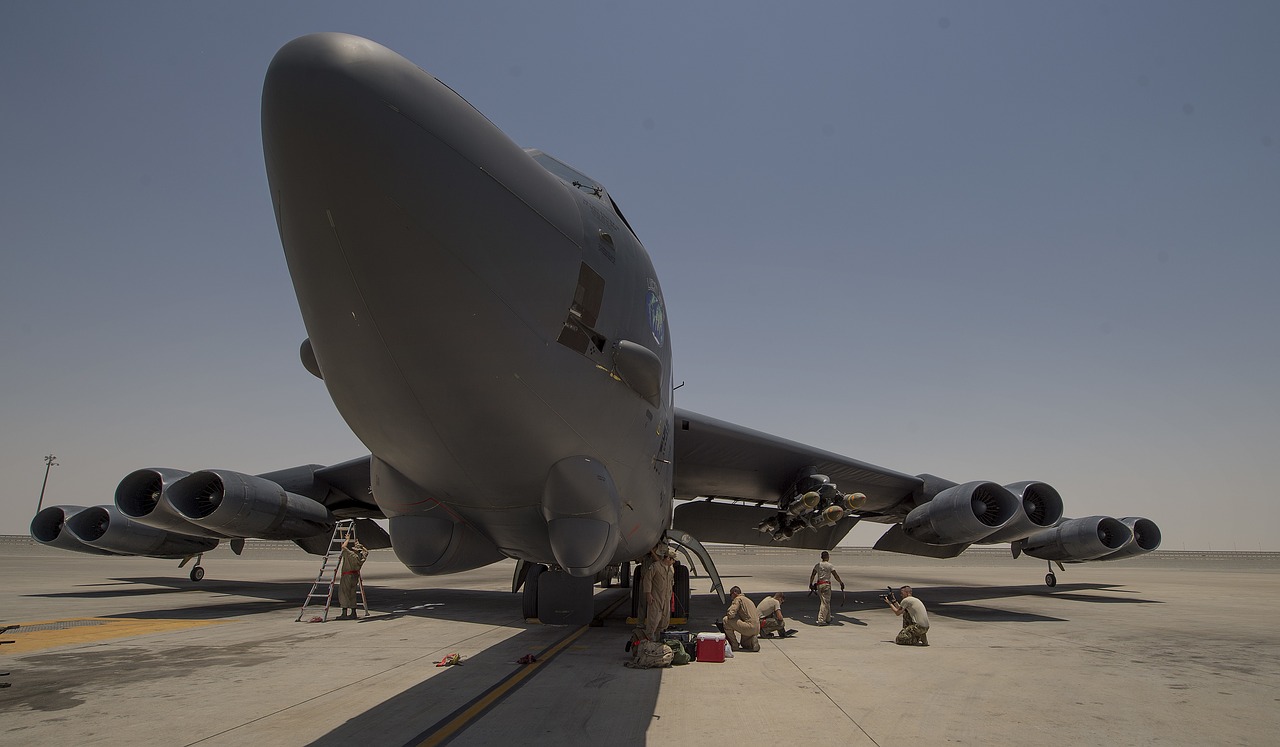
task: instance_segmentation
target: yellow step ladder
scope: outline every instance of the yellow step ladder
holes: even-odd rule
[[[334,595],[334,587],[339,583],[338,574],[340,570],[343,543],[350,539],[356,539],[353,519],[344,519],[336,522],[333,534],[317,577],[305,599],[296,621],[302,621],[308,609],[320,607],[323,599],[323,614],[317,619],[321,622],[327,622]],[[369,614],[361,575],[357,575],[357,598],[366,618]]]

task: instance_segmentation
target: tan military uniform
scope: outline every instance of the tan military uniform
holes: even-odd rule
[[[642,573],[641,589],[644,601],[643,626],[644,635],[647,640],[658,641],[660,633],[670,625],[670,604],[674,581],[674,568],[661,561],[654,561]]]
[[[368,550],[358,543],[342,548],[340,568],[341,573],[338,594],[339,606],[345,609],[350,608],[354,611],[359,604],[357,592],[359,586],[360,570],[368,556]]]
[[[833,565],[827,561],[821,561],[815,565],[811,575],[816,575],[816,591],[820,600],[820,607],[817,619],[817,624],[824,625],[830,622],[831,616],[831,588]]]
[[[759,614],[754,603],[743,594],[733,599],[726,615],[722,620],[726,637],[734,649],[742,649],[755,651],[759,650],[758,636],[760,631]]]
[[[784,632],[785,622],[779,619],[781,605],[775,597],[769,595],[757,606],[760,617],[760,634],[780,633]]]
[[[895,642],[900,645],[929,645],[927,634],[929,629],[929,622],[926,610],[922,602],[914,597],[906,597],[899,604],[903,608],[902,621],[903,627],[896,637]]]

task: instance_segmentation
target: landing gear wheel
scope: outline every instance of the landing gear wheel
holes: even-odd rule
[[[1047,586],[1051,588],[1056,586],[1057,581],[1056,576],[1051,570],[1045,577],[1045,582]]]
[[[198,582],[202,580],[205,576],[205,569],[201,566],[197,565],[192,568],[189,575],[191,581]]]
[[[590,577],[576,577],[561,569],[551,570],[542,565],[535,565],[530,570],[524,589],[523,608],[527,621],[552,625],[589,625],[593,619],[594,597],[592,589],[595,581]]]
[[[640,625],[644,625],[641,613],[642,593],[642,583],[641,578],[642,572],[642,568],[641,564],[637,563],[635,569],[630,573],[631,578],[630,582],[627,586],[631,589],[631,612],[630,617],[636,619]]]
[[[687,619],[689,615],[691,594],[690,581],[690,568],[678,562],[674,568],[674,582],[673,586],[674,606],[672,617]]]
[[[526,619],[538,619],[538,579],[541,574],[547,571],[547,565],[535,564],[530,567],[524,582],[522,602],[523,614]]]
[[[630,561],[622,562],[619,572],[620,588],[631,588],[631,565]]]

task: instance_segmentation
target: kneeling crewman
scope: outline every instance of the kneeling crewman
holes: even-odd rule
[[[743,594],[740,587],[735,586],[730,589],[731,602],[726,615],[718,625],[724,633],[733,650],[759,651],[758,635],[760,631],[759,614],[753,602]]]
[[[757,607],[760,618],[760,634],[764,637],[770,637],[777,632],[781,637],[786,637],[785,622],[781,612],[781,606],[785,599],[785,593],[778,592],[765,598]]]
[[[919,599],[914,597],[910,586],[903,586],[898,590],[902,598],[901,603],[889,596],[883,597],[896,614],[902,618],[903,627],[896,637],[895,642],[900,645],[916,645],[929,646],[927,635],[929,627],[929,621],[925,607]]]

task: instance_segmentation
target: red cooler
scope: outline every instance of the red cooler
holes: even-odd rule
[[[719,633],[699,633],[697,637],[696,658],[697,662],[725,662],[725,657],[724,651],[726,643],[726,635]]]

